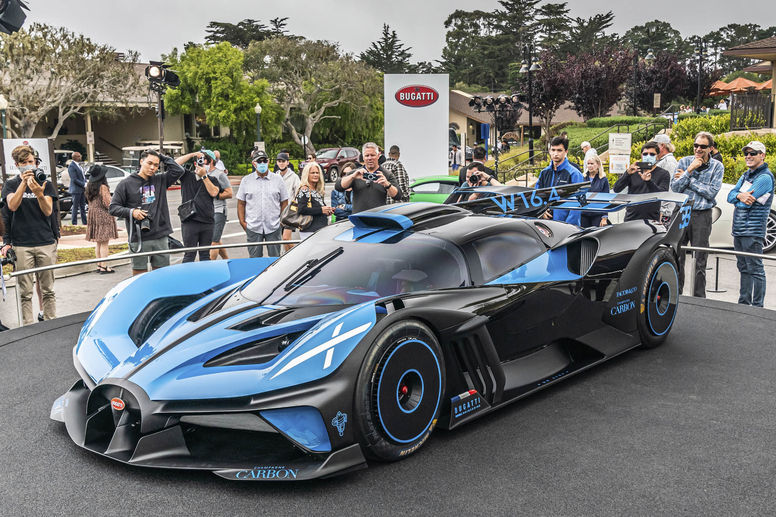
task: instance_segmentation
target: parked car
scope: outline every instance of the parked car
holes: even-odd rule
[[[130,172],[115,166],[109,165],[103,165],[107,169],[106,174],[106,178],[111,194],[113,193],[120,182],[126,177],[130,176]],[[91,168],[95,165],[93,164],[88,167],[86,174],[87,180],[89,179]]]
[[[410,202],[426,202],[443,203],[458,184],[458,176],[440,175],[436,176],[430,176],[416,179],[410,185]]]
[[[316,152],[316,159],[323,171],[325,181],[332,182],[336,181],[339,177],[339,172],[344,164],[351,161],[357,162],[360,154],[358,149],[351,147],[336,147],[334,148],[327,148],[321,149]],[[307,161],[300,162],[299,171],[300,175]]]

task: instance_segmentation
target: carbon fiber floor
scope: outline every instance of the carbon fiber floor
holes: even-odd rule
[[[658,515],[662,514],[769,515],[776,514],[776,433],[776,383],[776,312],[683,298],[677,322],[666,345],[653,351],[635,351],[454,432],[438,432],[417,455],[396,464],[381,465],[330,480],[292,484],[234,483],[200,472],[174,472],[125,466],[93,455],[72,444],[60,424],[48,420],[50,404],[77,378],[71,362],[71,347],[84,316],[75,316],[0,334],[0,420],[3,429],[0,445],[0,515],[184,515],[291,514],[342,515],[401,514],[554,515]]]

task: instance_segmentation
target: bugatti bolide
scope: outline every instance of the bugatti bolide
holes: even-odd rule
[[[678,285],[676,260],[679,237],[690,210],[681,194],[587,196],[583,184],[535,191],[511,187],[459,192],[457,204],[408,203],[359,212],[346,221],[326,227],[277,260],[249,259],[183,264],[128,279],[109,292],[87,319],[72,352],[80,379],[52,405],[51,418],[63,422],[71,439],[79,446],[121,462],[141,466],[209,470],[225,478],[240,480],[297,480],[329,476],[365,466],[368,460],[396,461],[417,451],[437,427],[452,429],[640,345],[654,348],[666,339],[677,311]],[[669,221],[635,221],[592,230],[534,217],[546,208],[618,210],[630,204],[660,200],[678,206]]]

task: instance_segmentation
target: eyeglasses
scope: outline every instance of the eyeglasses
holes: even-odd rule
[[[711,146],[704,144],[699,144],[695,143],[694,142],[693,147],[697,149],[699,148],[704,150],[709,148]]]
[[[759,155],[761,153],[758,151],[747,151],[749,152],[744,152],[744,155],[748,157],[751,157]]]
[[[253,161],[256,163],[268,163],[268,159],[266,158],[257,158],[257,159]]]
[[[644,152],[643,151],[642,156],[657,156],[657,154],[656,153],[652,153]]]

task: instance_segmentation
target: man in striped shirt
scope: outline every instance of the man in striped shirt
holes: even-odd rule
[[[689,242],[693,247],[708,247],[712,223],[712,208],[717,204],[715,199],[721,187],[725,168],[722,163],[710,157],[712,147],[714,143],[713,135],[707,132],[701,132],[696,135],[694,143],[694,155],[685,157],[679,161],[670,185],[670,191],[687,194],[692,205],[691,219],[680,242],[681,247]],[[707,252],[696,252],[695,277],[693,296],[705,298]],[[679,255],[679,288],[681,294],[684,284],[684,269],[686,253],[682,250]]]

